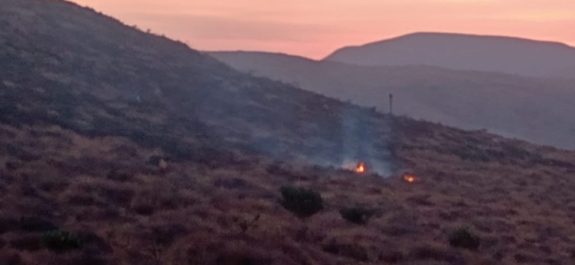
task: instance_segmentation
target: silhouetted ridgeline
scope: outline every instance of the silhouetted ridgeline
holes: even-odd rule
[[[360,65],[379,66],[404,65],[422,65],[435,66],[453,69],[498,72],[526,76],[574,78],[575,70],[575,48],[561,43],[500,36],[488,36],[450,33],[433,33],[421,32],[386,40],[370,43],[364,45],[342,48],[329,55],[326,60]]]

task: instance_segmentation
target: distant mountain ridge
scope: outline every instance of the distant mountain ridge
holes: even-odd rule
[[[541,77],[552,77],[573,78],[575,74],[575,48],[558,42],[539,41],[513,37],[473,35],[466,34],[421,32],[358,46],[345,47],[337,50],[325,58],[325,60],[361,65],[377,66],[388,65],[423,65],[436,66],[460,70],[475,70]]]
[[[575,98],[575,81],[517,76],[501,73],[454,70],[439,67],[418,65],[394,66],[362,66],[332,61],[319,61],[283,54],[256,52],[213,52],[209,54],[241,71],[290,83],[311,91],[370,107],[375,107],[382,111],[387,111],[388,93],[394,93],[396,101],[395,113],[442,123],[467,129],[485,129],[511,137],[516,137],[539,143],[565,148],[575,148],[575,122],[569,114],[575,112],[575,108],[570,99]]]

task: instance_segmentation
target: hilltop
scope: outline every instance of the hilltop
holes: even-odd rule
[[[527,76],[572,78],[575,73],[575,48],[561,43],[502,36],[489,36],[451,33],[443,33],[424,32],[411,34],[358,46],[344,47],[327,56],[325,60],[362,65],[423,65],[444,67],[449,69],[497,72]]]

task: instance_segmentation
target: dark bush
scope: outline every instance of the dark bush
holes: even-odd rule
[[[150,238],[151,241],[160,246],[169,246],[176,240],[186,234],[187,230],[185,227],[179,224],[167,224],[165,225],[159,225],[152,227],[150,232],[146,235]]]
[[[521,253],[517,253],[514,255],[513,256],[516,262],[520,264],[531,263],[536,263],[538,257],[525,252],[519,252]]]
[[[92,232],[86,231],[75,233],[76,238],[80,241],[83,252],[94,254],[101,253],[99,254],[105,253],[109,253],[113,251],[112,247],[100,236]],[[84,264],[83,262],[78,264]]]
[[[477,250],[480,244],[480,238],[476,235],[471,232],[466,228],[459,228],[451,233],[449,236],[449,242],[451,246],[455,247],[468,249],[473,250]]]
[[[339,210],[341,217],[350,222],[357,224],[366,224],[371,217],[372,217],[374,213],[373,210],[368,209],[361,207],[350,207],[352,208],[347,208]]]
[[[132,207],[132,208],[136,213],[141,215],[148,216],[152,215],[154,212],[155,211],[153,206],[149,204],[145,203],[140,203],[133,206]]]
[[[248,186],[248,182],[240,178],[229,178],[227,179],[218,179],[214,181],[214,186],[221,188],[230,189],[240,189],[245,188]]]
[[[302,188],[292,187],[282,187],[280,190],[282,197],[281,205],[286,209],[290,211],[299,217],[302,218],[308,217],[318,212],[323,209],[323,201],[321,195],[317,192],[310,190]]]
[[[162,156],[157,155],[153,155],[151,156],[150,156],[146,163],[147,164],[153,166],[158,166],[160,163],[160,161],[165,160]]]
[[[5,168],[10,171],[12,171],[17,169],[21,167],[22,165],[22,164],[17,162],[11,161],[7,161],[5,164]]]
[[[125,171],[116,169],[112,169],[112,171],[111,169],[107,175],[107,178],[111,180],[122,182],[124,182],[132,178],[131,174]]]
[[[129,205],[132,200],[134,196],[134,191],[124,187],[109,187],[105,186],[98,190],[98,193],[103,197],[109,202],[114,205],[119,205],[124,206]]]
[[[70,250],[81,248],[82,245],[80,239],[75,235],[65,231],[55,230],[57,231],[53,231],[47,232],[42,235],[42,245],[47,248],[53,251],[58,252],[64,252]]]

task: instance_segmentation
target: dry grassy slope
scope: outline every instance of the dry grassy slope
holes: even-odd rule
[[[286,163],[280,164],[265,158],[241,155],[206,157],[209,163],[196,161],[169,161],[167,169],[160,169],[151,157],[168,155],[160,149],[143,147],[127,138],[111,136],[87,137],[57,126],[1,126],[0,189],[0,264],[333,264],[570,264],[575,254],[573,220],[575,208],[573,200],[575,153],[502,138],[482,132],[467,132],[397,117],[393,122],[396,133],[393,149],[404,167],[417,174],[419,181],[412,185],[405,183],[397,176],[387,179],[369,175],[361,176],[341,170]],[[285,185],[303,186],[319,191],[325,200],[325,210],[305,220],[298,219],[280,206],[278,189]],[[85,243],[81,249],[60,253],[47,250],[39,243],[44,233],[42,228],[22,227],[21,218],[38,218],[58,228],[81,235]],[[477,252],[449,247],[447,234],[458,226],[468,226],[483,239]],[[375,209],[376,215],[365,225],[350,224],[338,215],[339,208],[361,205]],[[259,214],[259,220],[250,223]]]
[[[371,111],[304,91],[288,85],[239,73],[209,57],[191,49],[183,44],[128,27],[111,18],[66,2],[55,0],[1,0],[0,5],[0,120],[13,124],[56,124],[86,135],[119,135],[170,151],[174,157],[194,157],[193,148],[230,149],[266,154],[284,159],[313,159],[320,163],[340,163],[345,157],[331,155],[344,153],[342,143],[349,129],[343,120],[350,119],[367,127],[362,130],[368,134],[386,134],[386,128],[381,116]],[[377,138],[377,142],[370,142],[368,151],[356,150],[355,154],[369,152],[374,159],[384,159],[388,154],[384,138]]]

